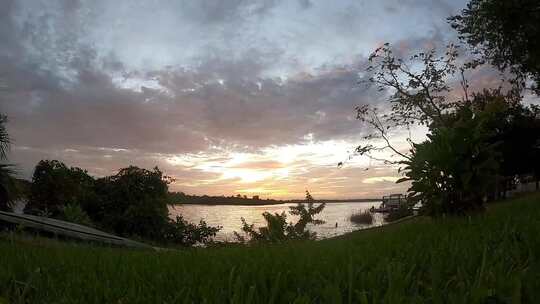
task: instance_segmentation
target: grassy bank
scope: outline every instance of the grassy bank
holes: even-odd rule
[[[354,233],[327,241],[266,246],[215,248],[178,251],[158,252],[96,247],[82,244],[69,244],[52,241],[32,240],[4,235],[0,241],[0,302],[17,303],[23,302],[34,303],[227,303],[341,303],[510,303],[533,302],[540,297],[540,195],[536,194],[492,205],[485,214],[467,218],[449,218],[437,220],[417,218],[384,228]]]

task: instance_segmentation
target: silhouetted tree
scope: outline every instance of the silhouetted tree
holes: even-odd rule
[[[185,246],[189,246],[199,242],[203,243],[209,241],[221,227],[210,227],[203,220],[197,225],[186,222],[182,217],[177,217],[174,221],[169,218],[168,204],[170,200],[170,196],[168,192],[168,185],[172,180],[163,174],[157,167],[151,170],[131,166],[122,169],[115,175],[96,180],[95,189],[98,200],[84,207],[93,221],[99,223],[109,230],[124,236],[136,236],[160,242],[173,243]]]
[[[120,170],[116,175],[100,178],[96,180],[84,170],[76,167],[69,168],[63,163],[56,160],[41,160],[34,171],[29,200],[24,212],[50,216],[86,225],[95,225],[102,229],[125,236],[135,236],[162,243],[172,243],[189,246],[197,242],[208,242],[221,227],[210,227],[203,220],[197,225],[186,222],[183,218],[179,217],[174,221],[169,218],[168,204],[171,198],[167,188],[172,179],[164,175],[157,167],[152,170],[148,170],[132,166]]]
[[[480,54],[483,58],[502,70],[509,70],[518,76],[518,85],[525,86],[524,80],[526,76],[532,77],[536,83],[536,91],[540,94],[540,2],[536,0],[471,0],[461,14],[449,18],[451,25],[460,33],[460,38],[470,44],[476,52]]]
[[[509,95],[503,95],[499,89],[494,90],[485,90],[479,94],[475,94],[471,102],[471,106],[475,113],[489,113],[491,119],[486,122],[486,127],[492,131],[492,135],[489,139],[489,142],[497,144],[496,149],[501,155],[499,176],[504,177],[502,181],[507,183],[519,178],[533,176],[538,180],[538,166],[540,159],[540,108],[534,104],[528,106],[521,104],[519,96]],[[498,185],[500,189],[498,193],[502,192],[502,196],[504,196],[505,189],[504,185]]]
[[[94,179],[83,169],[76,167],[68,167],[63,163],[56,160],[42,160],[36,166],[33,175],[28,202],[24,209],[25,213],[34,214],[40,214],[60,218],[64,207],[71,204],[76,204],[83,207],[91,201],[95,199],[94,186]]]
[[[496,151],[496,143],[491,143],[492,130],[486,127],[486,122],[490,120],[489,113],[474,113],[469,106],[462,106],[455,112],[447,114],[447,125],[431,129],[427,140],[418,144],[413,144],[410,159],[401,162],[404,166],[405,177],[397,182],[412,181],[409,190],[409,197],[413,202],[421,201],[425,212],[430,215],[437,215],[445,213],[461,213],[482,208],[484,198],[494,186],[499,168],[500,153]]]
[[[356,154],[403,166],[405,177],[397,182],[411,181],[409,192],[410,199],[422,202],[428,213],[434,215],[442,213],[463,212],[469,209],[478,209],[501,173],[502,157],[507,156],[508,164],[518,162],[498,146],[505,146],[501,142],[515,123],[506,111],[519,105],[520,97],[515,90],[510,90],[505,96],[499,90],[470,95],[468,83],[464,75],[466,70],[477,66],[469,64],[458,65],[458,54],[456,45],[449,45],[443,56],[438,56],[434,50],[417,54],[406,61],[393,55],[390,45],[386,44],[371,55],[369,59],[372,64],[367,69],[370,74],[369,83],[376,85],[380,91],[390,91],[389,109],[380,109],[366,105],[357,107],[357,118],[371,127],[374,132],[363,137],[368,142],[356,148]],[[409,137],[410,150],[397,149],[390,141],[390,132],[399,128],[406,129],[413,125],[423,125],[428,127],[428,139],[421,143],[414,143]],[[374,153],[389,149],[393,154],[391,159],[378,159]],[[506,125],[500,121],[502,115],[508,125],[504,132],[499,130],[497,124]],[[457,86],[461,86],[462,92],[461,96],[456,96]],[[489,107],[480,107],[483,102],[491,103]],[[532,146],[528,144],[528,150],[520,153],[529,153]],[[502,109],[493,108],[497,104],[501,104]],[[505,147],[510,148],[510,142]]]
[[[167,203],[168,199],[167,182],[162,173],[158,168],[151,170],[131,166],[120,170],[116,175],[96,180],[96,191],[99,197],[98,205],[91,207],[98,210],[87,208],[91,217],[115,232],[122,235],[136,235],[150,238],[159,239],[163,226],[167,223],[168,215]]]
[[[2,163],[7,159],[7,155],[10,147],[10,138],[6,126],[7,120],[7,116],[0,114],[0,211],[11,211],[12,207],[11,202],[15,200],[19,195],[17,187],[17,183],[14,177],[13,165]]]
[[[9,135],[7,131],[6,125],[7,121],[7,116],[0,114],[0,160],[4,160],[7,159],[7,154],[9,150],[10,144],[10,140]]]

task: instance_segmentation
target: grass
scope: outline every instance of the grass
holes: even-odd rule
[[[485,214],[463,218],[447,218],[435,220],[420,217],[379,229],[353,233],[338,238],[322,241],[246,247],[230,247],[158,252],[99,247],[82,244],[4,235],[0,241],[0,302],[15,303],[470,303],[532,303],[540,297],[540,195],[536,194],[491,205]]]
[[[372,214],[369,210],[365,210],[362,212],[357,212],[353,213],[350,217],[350,221],[356,224],[366,224],[368,225],[373,223],[374,219]]]

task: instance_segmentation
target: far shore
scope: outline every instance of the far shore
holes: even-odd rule
[[[278,205],[292,203],[302,203],[306,201],[302,200],[259,200],[255,201],[251,200],[252,201],[227,202],[178,202],[170,204],[172,205],[199,205],[218,206],[222,205],[245,206],[253,206],[274,205]],[[325,200],[319,200],[315,203],[358,203],[375,202],[379,202],[382,200],[379,198],[365,198],[363,199],[347,199]]]

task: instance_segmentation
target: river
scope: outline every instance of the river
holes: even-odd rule
[[[222,241],[235,241],[234,235],[234,231],[241,232],[241,217],[245,218],[248,224],[254,223],[256,227],[265,226],[266,224],[261,214],[266,211],[273,213],[286,211],[288,216],[287,221],[297,220],[288,213],[289,207],[296,204],[288,203],[286,204],[251,206],[225,205],[206,205],[186,204],[176,205],[170,208],[170,213],[172,218],[180,214],[187,220],[191,222],[197,223],[202,219],[212,226],[223,226],[216,236],[215,240]],[[326,222],[325,224],[309,227],[310,230],[316,232],[318,239],[326,238],[341,235],[352,231],[381,225],[384,223],[382,215],[378,213],[374,213],[374,222],[370,225],[361,225],[352,223],[349,219],[351,214],[369,209],[373,206],[378,207],[381,202],[348,202],[344,203],[328,203],[324,209],[318,217]]]

